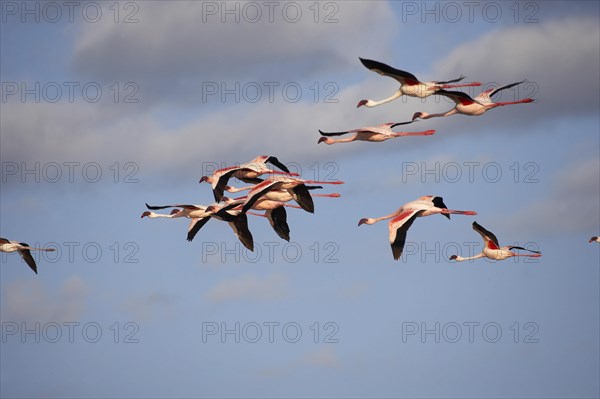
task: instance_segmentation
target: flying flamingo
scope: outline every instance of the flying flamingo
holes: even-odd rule
[[[285,207],[301,209],[302,207],[286,203],[294,198],[287,190],[271,190],[267,195],[278,199],[269,199],[265,196],[259,197],[252,205],[250,209],[259,210],[265,210],[265,214],[260,214],[248,212],[246,213],[267,218],[274,231],[284,240],[289,241],[291,236],[289,236],[290,230],[287,221],[287,214]],[[313,197],[323,197],[336,198],[342,196],[338,193],[331,193],[329,194],[312,194]],[[247,196],[236,198],[240,210],[247,200]],[[307,186],[308,189],[317,188],[321,188],[318,186]],[[238,207],[233,209],[238,209]]]
[[[594,242],[600,243],[600,237],[596,236],[594,236],[590,238],[589,243]]]
[[[472,86],[481,86],[480,82],[469,83],[453,85],[449,83],[459,82],[465,78],[464,76],[448,81],[442,81],[422,82],[414,75],[405,71],[396,69],[377,61],[367,59],[359,58],[362,64],[369,69],[379,74],[393,78],[400,83],[399,89],[391,96],[379,101],[375,101],[368,99],[359,101],[358,106],[374,107],[394,100],[404,95],[421,98],[427,97],[441,90],[445,89]]]
[[[146,207],[151,210],[157,210],[169,208],[183,208],[181,209],[173,209],[170,214],[159,214],[149,211],[142,212],[141,218],[147,217],[152,218],[178,218],[183,217],[191,219],[188,229],[187,241],[192,241],[196,233],[203,225],[207,223],[212,214],[206,211],[207,206],[202,205],[177,204],[161,206],[151,206],[146,203]],[[195,229],[195,233],[191,232]]]
[[[476,259],[483,257],[496,260],[503,260],[512,257],[520,256],[531,257],[542,257],[541,253],[538,251],[529,250],[525,248],[517,246],[508,246],[500,247],[496,236],[492,233],[484,228],[476,222],[473,221],[472,228],[482,236],[484,243],[484,247],[482,252],[472,257],[462,257],[457,255],[453,255],[449,258],[458,262]],[[531,254],[518,254],[510,251],[514,249],[525,250],[533,253]]]
[[[398,260],[402,254],[408,230],[416,218],[437,214],[441,214],[450,219],[450,214],[474,215],[478,214],[473,211],[467,211],[449,210],[444,203],[442,197],[436,196],[424,196],[402,205],[399,209],[391,214],[377,218],[363,218],[358,222],[358,226],[365,224],[373,224],[382,220],[391,219],[388,224],[389,230],[389,239],[391,246],[394,259]]]
[[[276,157],[270,156],[259,156],[251,161],[237,166],[228,167],[215,171],[212,176],[202,176],[199,182],[207,182],[212,184],[213,192],[216,202],[220,201],[224,194],[224,191],[230,178],[234,177],[244,182],[254,184],[264,181],[258,177],[264,174],[277,174],[291,176],[300,176],[296,173],[290,172],[286,166],[280,162]],[[281,169],[283,171],[278,171],[270,169],[265,164],[270,163]]]
[[[278,236],[287,241],[290,241],[290,229],[287,223],[287,214],[285,207],[301,208],[298,206],[287,204],[284,202],[264,199],[260,199],[253,204],[252,209],[257,210],[265,210],[265,214],[261,214],[248,212],[246,213],[267,218],[271,226],[278,235]],[[241,197],[230,203],[230,205],[235,204],[234,210],[239,210],[245,202],[246,197]]]
[[[53,248],[31,248],[28,244],[24,243],[20,243],[16,241],[10,241],[4,238],[0,238],[0,252],[9,253],[18,252],[29,267],[37,274],[37,266],[32,256],[30,251],[44,251],[51,252],[56,250]]]
[[[260,198],[264,197],[268,199],[285,202],[289,200],[289,196],[296,201],[301,208],[310,213],[314,213],[314,204],[307,184],[343,184],[343,181],[319,181],[298,179],[289,177],[277,176],[270,180],[259,183],[249,191],[241,212],[245,212],[252,208],[254,203]]]
[[[318,143],[324,142],[329,145],[337,143],[342,143],[354,141],[363,141],[380,142],[385,141],[391,138],[407,136],[420,136],[431,135],[435,133],[435,130],[430,130],[419,132],[414,132],[410,133],[406,132],[393,132],[392,128],[396,126],[406,124],[412,122],[392,123],[394,122],[371,127],[364,127],[352,130],[340,132],[324,132],[320,130],[319,131],[322,136],[318,141]],[[336,140],[329,137],[332,136],[339,136],[350,133],[355,133],[353,136]]]
[[[523,83],[525,81],[521,81],[485,91],[481,93],[474,99],[464,92],[439,90],[436,94],[445,96],[450,98],[456,103],[455,107],[445,113],[431,114],[424,112],[416,112],[413,116],[412,120],[419,119],[428,119],[436,117],[444,117],[456,114],[461,114],[471,116],[479,116],[491,109],[501,106],[523,103],[530,103],[536,101],[531,98],[526,98],[522,100],[505,102],[494,102],[492,97],[501,91]]]
[[[247,215],[238,210],[234,210],[232,209],[238,205],[235,201],[230,202],[229,203],[224,203],[212,204],[206,208],[206,212],[210,213],[211,217],[228,223],[237,237],[244,246],[251,251],[254,251],[253,237],[249,229],[248,224]],[[203,226],[194,226],[191,232],[193,237],[199,230]]]

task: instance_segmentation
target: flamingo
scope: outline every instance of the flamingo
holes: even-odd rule
[[[480,82],[467,83],[454,85],[450,84],[458,82],[464,79],[464,76],[448,81],[440,81],[422,82],[414,75],[405,71],[396,69],[377,61],[367,59],[359,58],[362,64],[369,69],[381,75],[388,76],[397,80],[400,84],[399,89],[391,96],[379,101],[375,101],[368,99],[359,101],[358,106],[374,107],[394,100],[403,95],[414,97],[423,98],[427,97],[443,89],[473,86],[481,86]]]
[[[263,155],[256,158],[247,163],[236,166],[228,167],[215,171],[212,176],[202,176],[198,183],[207,182],[212,184],[213,192],[216,202],[220,201],[224,194],[224,191],[230,178],[234,177],[246,183],[259,183],[264,181],[258,177],[264,174],[278,174],[290,176],[299,176],[299,174],[290,172],[286,166],[279,161],[276,157]],[[281,169],[283,171],[278,171],[270,169],[265,164],[270,163]]]
[[[261,214],[248,212],[246,213],[267,218],[271,226],[280,238],[289,241],[290,239],[290,229],[287,223],[287,214],[285,207],[301,208],[300,207],[279,201],[264,199],[260,199],[253,204],[252,209],[259,210],[265,210],[265,214]],[[246,197],[241,197],[229,204],[237,204],[232,210],[239,210],[246,200]]]
[[[523,83],[525,81],[521,81],[485,91],[476,96],[474,99],[464,92],[439,90],[436,94],[445,96],[450,98],[456,103],[455,107],[445,113],[431,114],[424,112],[416,112],[413,116],[412,120],[419,119],[428,119],[436,117],[444,117],[456,114],[461,114],[471,116],[479,116],[491,109],[501,106],[523,103],[530,103],[536,100],[529,98],[516,101],[502,102],[495,102],[491,99],[494,95],[501,91]]]
[[[322,136],[318,141],[318,143],[324,142],[329,145],[337,143],[341,143],[355,141],[361,141],[380,142],[385,141],[391,138],[407,136],[420,136],[431,135],[435,133],[435,130],[430,130],[419,132],[414,132],[410,133],[406,132],[393,132],[391,129],[396,126],[406,124],[412,122],[392,123],[394,122],[371,127],[364,127],[352,130],[340,132],[324,132],[320,130],[319,131]],[[339,136],[350,133],[356,133],[351,137],[336,140],[329,137],[330,136]]]
[[[449,210],[444,203],[442,197],[436,196],[424,196],[402,205],[399,209],[391,214],[377,218],[363,218],[359,220],[358,225],[366,224],[370,225],[378,222],[382,220],[391,219],[388,224],[389,230],[389,239],[394,259],[398,260],[402,254],[408,230],[416,218],[437,214],[441,214],[450,219],[450,214],[474,215],[478,214],[473,211],[467,211]]]
[[[299,179],[289,177],[277,176],[271,180],[262,182],[258,184],[249,191],[241,212],[245,212],[252,208],[254,203],[260,198],[286,202],[293,198],[301,208],[310,213],[314,213],[314,203],[310,194],[309,187],[305,184],[343,184],[343,181],[331,181],[329,182]]]
[[[0,252],[9,253],[18,252],[27,265],[32,269],[35,274],[37,274],[37,266],[32,256],[30,251],[44,251],[51,252],[56,250],[53,248],[34,248],[30,247],[27,243],[20,243],[16,241],[10,241],[4,238],[0,238]]]
[[[284,240],[289,241],[291,236],[289,236],[290,230],[287,221],[287,214],[285,207],[300,209],[302,207],[286,203],[294,198],[287,190],[271,190],[270,192],[257,199],[252,205],[250,209],[259,210],[265,210],[265,214],[261,214],[246,212],[246,213],[267,218],[274,231]],[[338,193],[331,193],[329,194],[311,194],[315,197],[325,197],[336,198],[342,195]],[[236,198],[241,208],[247,200],[247,196]],[[307,189],[322,188],[319,186],[306,186]],[[269,195],[278,199],[267,199]],[[233,209],[238,209],[238,207]]]
[[[214,204],[207,207],[206,212],[210,213],[211,217],[228,223],[237,237],[244,246],[251,251],[254,251],[253,237],[249,229],[248,224],[247,215],[239,210],[232,209],[240,204],[235,201],[230,202],[228,203],[224,203]],[[194,236],[202,226],[196,228],[196,225],[192,230]]]
[[[589,243],[595,242],[600,243],[600,237],[596,236],[594,236],[590,238]]]
[[[141,218],[147,217],[152,218],[178,218],[183,217],[191,219],[188,229],[187,241],[192,241],[196,233],[203,225],[207,223],[212,214],[206,211],[207,206],[203,205],[178,204],[159,206],[151,206],[146,203],[146,207],[151,210],[157,210],[169,208],[183,208],[181,209],[173,209],[170,214],[159,214],[149,211],[142,212]]]
[[[484,243],[484,247],[482,252],[474,256],[464,258],[457,255],[452,255],[449,260],[454,260],[459,262],[469,260],[477,259],[483,257],[496,260],[503,260],[512,257],[520,256],[531,257],[540,257],[542,256],[540,252],[531,250],[518,246],[508,246],[500,247],[496,236],[492,233],[484,228],[476,222],[473,221],[472,228],[482,236]],[[510,251],[514,249],[523,250],[531,252],[533,254],[518,254]]]

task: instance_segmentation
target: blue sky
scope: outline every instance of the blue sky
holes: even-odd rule
[[[2,2],[0,29],[1,237],[35,245],[56,247],[56,252],[37,256],[39,274],[35,276],[16,254],[2,254],[0,272],[0,394],[4,397],[532,397],[599,397],[600,247],[588,239],[600,233],[599,9],[597,2],[430,2],[274,2],[272,12],[261,2],[201,2],[138,2],[80,3],[72,14],[64,3]],[[274,155],[309,179],[342,179],[346,185],[325,188],[343,197],[315,199],[316,214],[290,209],[291,244],[280,240],[263,218],[250,218],[256,252],[246,252],[225,224],[210,220],[192,243],[185,242],[187,221],[139,219],[147,204],[213,202],[209,186],[197,181],[212,168],[249,161],[259,155]],[[356,108],[358,100],[387,98],[397,87],[394,80],[369,72],[357,58],[373,58],[428,80],[448,80],[462,75],[489,86],[527,80],[518,90],[505,91],[503,101],[533,96],[538,103],[502,107],[479,117],[456,116],[422,121],[405,128],[409,131],[437,129],[434,136],[399,138],[382,143],[318,144],[318,129],[336,131],[408,119],[417,111],[440,112],[453,106],[443,98],[401,99],[372,109]],[[382,216],[423,195],[441,195],[450,209],[477,210],[478,216],[422,217],[410,229],[403,258],[393,262],[386,223],[357,227],[359,218]],[[450,263],[451,254],[471,255],[481,249],[480,236],[470,228],[474,220],[497,235],[502,245],[519,244],[542,250],[542,259]]]

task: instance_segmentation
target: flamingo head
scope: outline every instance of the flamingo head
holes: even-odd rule
[[[199,181],[199,183],[208,182],[209,182],[209,177],[207,176],[202,176]]]
[[[147,216],[150,216],[151,214],[151,212],[147,211],[146,211],[142,213],[141,218],[143,218]]]
[[[424,114],[423,112],[417,112],[413,115],[412,120],[412,121],[417,120],[415,119],[421,118],[425,115]]]
[[[590,238],[589,243],[596,241],[598,241],[598,237],[596,236],[594,236]]]
[[[364,100],[360,100],[357,105],[357,108],[362,106],[366,106],[369,100],[363,99]]]
[[[358,225],[359,226],[363,224],[372,224],[371,219],[367,218],[363,218],[359,220]]]
[[[319,138],[319,139],[317,143],[318,144],[322,142],[326,142],[324,143],[329,144],[328,141],[328,137],[323,137]]]
[[[457,259],[457,255],[454,255],[450,256],[449,260],[456,260]]]

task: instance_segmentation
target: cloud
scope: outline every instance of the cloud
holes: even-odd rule
[[[123,306],[126,311],[130,313],[133,318],[136,322],[147,322],[149,321],[171,319],[174,315],[174,300],[170,295],[154,292],[141,297],[133,297],[127,298]]]
[[[85,301],[88,291],[87,285],[79,276],[70,276],[56,292],[48,293],[41,282],[36,280],[18,280],[4,285],[2,292],[2,321],[8,321],[41,322],[39,323],[54,322],[58,323],[79,320],[85,309]]]
[[[356,299],[362,297],[370,290],[371,286],[366,283],[356,283],[349,286],[343,288],[339,290],[338,295],[339,298],[345,300]]]
[[[205,299],[211,302],[218,303],[240,300],[256,301],[273,300],[279,300],[287,296],[287,277],[280,273],[274,273],[262,278],[251,275],[247,275],[223,281],[219,283],[205,294]]]
[[[146,2],[140,4],[136,17],[139,23],[115,24],[109,19],[83,26],[75,44],[73,66],[78,73],[92,79],[124,81],[135,79],[143,90],[155,100],[192,98],[202,82],[227,79],[261,81],[280,81],[284,78],[296,81],[325,72],[339,71],[340,67],[345,68],[362,51],[386,48],[395,33],[394,15],[387,2],[364,3],[360,2],[339,3],[333,1],[330,6],[319,5],[319,16],[312,2],[277,3],[270,22],[268,7],[261,2],[178,2],[176,7],[166,2]],[[325,18],[334,22],[325,23]],[[227,8],[234,13],[226,13]]]
[[[568,234],[576,232],[583,233],[595,233],[600,223],[600,182],[598,178],[600,171],[600,158],[593,158],[580,161],[566,168],[555,177],[551,190],[543,199],[531,204],[524,210],[516,214],[507,222],[512,228],[527,232],[550,231],[562,234]]]
[[[318,367],[332,368],[336,368],[340,367],[340,363],[338,359],[332,346],[324,346],[314,351],[310,352],[306,354],[301,358],[300,362],[307,365]]]
[[[330,130],[349,129],[389,120],[389,108],[374,109],[366,114],[355,108],[355,104],[368,87],[369,79],[364,83],[343,88],[336,94],[339,104],[329,104],[309,102],[287,103],[283,101],[271,104],[267,103],[222,107],[207,115],[198,116],[176,124],[165,124],[152,112],[126,114],[125,109],[97,107],[92,104],[54,104],[9,102],[3,105],[1,128],[3,133],[1,155],[3,162],[26,162],[30,170],[35,162],[79,162],[82,166],[89,162],[99,163],[106,170],[113,162],[135,162],[139,167],[139,176],[158,176],[173,181],[196,181],[201,176],[203,162],[243,163],[261,154],[276,155],[283,162],[305,163],[338,154],[360,151],[362,144],[376,146],[372,143],[334,146],[317,145],[318,129]],[[411,146],[418,145],[419,140],[404,140],[402,145]],[[425,130],[417,124],[410,131]]]
[[[600,89],[600,78],[598,74],[600,67],[600,28],[597,17],[581,16],[553,19],[547,22],[523,25],[496,30],[461,45],[435,63],[436,76],[452,76],[456,74],[464,74],[475,80],[487,83],[507,84],[527,79],[528,83],[519,86],[519,92],[512,89],[507,90],[503,97],[506,102],[515,98],[533,97],[540,100],[535,104],[510,106],[511,119],[502,119],[503,127],[514,124],[533,123],[542,119],[569,116],[591,115],[597,112],[600,101],[597,94]],[[471,127],[483,126],[483,121],[469,121]],[[478,94],[481,88],[472,88],[471,94]],[[454,121],[453,126],[457,130],[463,127]],[[502,116],[496,114],[497,121]],[[515,129],[519,134],[524,131]],[[492,113],[498,114],[501,110]]]
[[[305,353],[301,356],[275,368],[271,367],[258,370],[257,375],[268,378],[282,378],[287,377],[297,372],[299,368],[303,368],[334,369],[340,368],[341,364],[336,354],[333,346],[330,345],[326,346],[322,346],[312,351]]]

